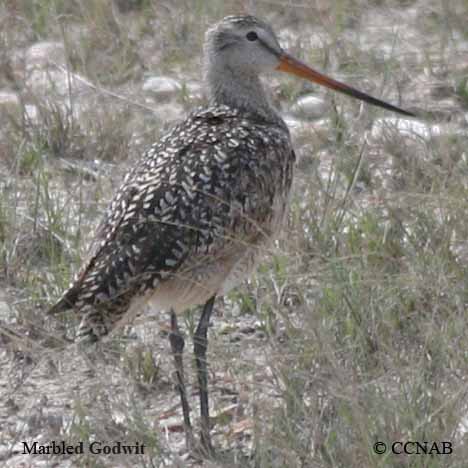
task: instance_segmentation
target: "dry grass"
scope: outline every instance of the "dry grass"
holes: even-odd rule
[[[333,95],[323,121],[301,124],[294,132],[300,158],[291,213],[285,235],[268,255],[256,275],[245,285],[217,303],[209,350],[215,441],[221,455],[214,467],[464,467],[468,458],[467,340],[468,228],[466,205],[468,197],[467,70],[467,1],[356,0],[286,2],[251,1],[258,15],[271,20],[290,49],[318,68],[325,69],[370,92],[421,112],[420,126],[402,126],[393,116]],[[78,324],[72,313],[52,320],[43,313],[65,287],[85,253],[90,236],[116,184],[137,155],[166,128],[164,107],[146,100],[141,84],[148,75],[168,75],[181,80],[199,80],[200,48],[204,27],[236,9],[236,2],[121,0],[4,1],[0,6],[0,89],[17,92],[18,102],[0,108],[0,458],[5,466],[106,466],[189,466],[198,462],[183,460],[181,433],[160,430],[160,422],[175,430],[181,427],[178,398],[172,386],[166,317],[149,314],[86,357],[65,341]],[[17,452],[23,440],[82,442],[100,440],[146,443],[145,456],[116,458],[89,454],[84,458],[24,457]],[[452,455],[378,455],[372,450],[376,441],[452,441]],[[61,42],[64,50],[50,58],[49,81],[42,90],[32,81],[30,46],[39,41]],[[275,96],[286,112],[296,97],[316,89],[296,80],[274,77]],[[195,102],[184,87],[175,100],[182,110]],[[184,326],[192,334],[196,317],[188,313]],[[72,78],[73,73],[94,84],[94,89]],[[57,89],[61,74],[69,76],[64,89]]]

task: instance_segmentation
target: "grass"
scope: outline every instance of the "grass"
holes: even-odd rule
[[[330,105],[319,130],[311,122],[299,123],[295,147],[299,158],[293,200],[286,230],[250,280],[217,303],[210,336],[209,359],[215,438],[220,467],[465,467],[467,458],[468,360],[466,305],[468,270],[466,205],[468,173],[466,119],[466,32],[462,18],[468,14],[468,2],[339,0],[329,5],[319,2],[287,5],[264,1],[253,2],[258,15],[269,19],[280,33],[295,34],[294,53],[358,86],[415,110],[425,115],[428,131],[400,127],[389,114],[327,94]],[[76,273],[104,207],[121,179],[143,148],[157,139],[165,127],[155,103],[155,114],[148,112],[141,84],[147,75],[168,75],[185,82],[199,79],[202,32],[208,24],[236,9],[236,2],[60,1],[44,2],[4,2],[0,7],[0,87],[20,97],[0,118],[0,428],[0,459],[5,466],[39,465],[40,458],[21,455],[19,447],[24,440],[65,440],[71,444],[101,440],[145,443],[148,448],[144,456],[119,458],[101,455],[65,458],[69,466],[212,466],[184,459],[180,409],[172,378],[172,363],[167,342],[167,317],[148,313],[87,356],[65,340],[74,335],[78,321],[73,314],[46,318],[45,312]],[[64,43],[66,60],[47,69],[52,82],[77,74],[95,85],[60,95],[56,81],[44,89],[25,84],[30,71],[20,58],[38,40]],[[452,442],[451,455],[376,454],[373,448],[378,441],[388,444],[400,441]],[[285,112],[300,94],[324,91],[281,76],[272,82]],[[190,313],[181,321],[187,336],[193,335],[198,316]],[[187,86],[174,99],[188,109],[193,106]],[[310,49],[306,32],[311,28],[322,40],[316,51]],[[192,384],[195,378],[188,339],[185,365]],[[196,401],[196,386],[189,386],[191,403]]]

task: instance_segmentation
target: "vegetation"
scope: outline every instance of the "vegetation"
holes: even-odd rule
[[[84,353],[69,342],[79,321],[72,313],[48,318],[44,313],[66,286],[84,258],[93,232],[112,193],[139,153],[188,109],[204,101],[197,93],[203,32],[209,24],[239,9],[238,2],[187,0],[158,1],[144,0],[0,1],[0,430],[0,461],[7,467],[47,465],[101,467],[129,466],[310,467],[466,467],[468,458],[468,322],[468,231],[467,32],[468,1],[462,0],[352,0],[289,2],[251,1],[253,12],[271,22],[286,46],[313,66],[422,115],[417,121],[408,121],[278,74],[271,78],[273,95],[290,121],[299,158],[294,194],[288,225],[251,280],[217,303],[210,335],[209,362],[215,442],[220,456],[215,465],[188,458],[183,446],[181,411],[172,378],[172,362],[167,341],[168,318],[149,312],[97,348]],[[64,441],[71,445],[101,441],[146,444],[144,456],[89,454],[60,457],[23,455],[22,441]],[[295,99],[311,92],[330,103],[321,120],[296,122],[288,114]],[[183,85],[168,102],[143,90],[143,82],[150,76],[171,76]],[[439,450],[417,454],[375,452],[376,442],[437,442]],[[194,417],[198,412],[190,345],[185,358]],[[185,333],[192,334],[198,310],[185,316]],[[444,440],[452,444],[452,454],[440,454]]]

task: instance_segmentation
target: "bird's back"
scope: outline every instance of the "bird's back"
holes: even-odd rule
[[[147,151],[127,176],[112,201],[97,231],[87,260],[66,292],[50,312],[53,313],[72,308],[83,316],[79,334],[95,338],[108,333],[133,305],[150,299],[160,308],[178,310],[204,302],[213,294],[231,288],[253,266],[258,249],[274,235],[284,217],[293,175],[294,156],[287,128],[280,119],[267,120],[256,114],[242,113],[225,105],[195,111]]]

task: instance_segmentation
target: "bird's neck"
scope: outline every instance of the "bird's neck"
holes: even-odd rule
[[[210,67],[205,73],[205,84],[210,102],[212,105],[226,105],[230,107],[239,109],[245,112],[257,114],[264,119],[271,120],[278,120],[278,114],[271,104],[259,77],[254,74],[239,73],[238,71],[225,68],[219,70],[214,67]]]

